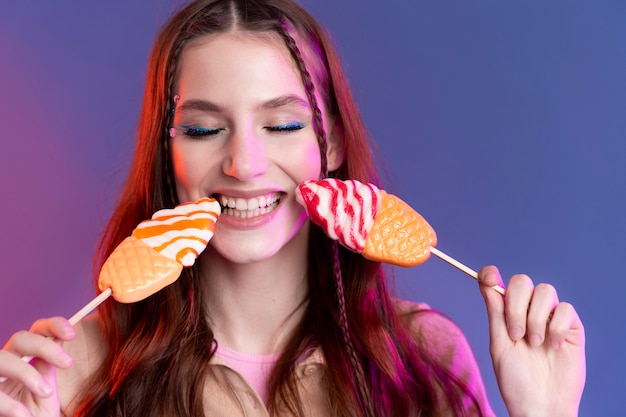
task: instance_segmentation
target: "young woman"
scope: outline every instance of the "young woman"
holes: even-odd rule
[[[472,353],[457,326],[427,306],[392,299],[381,266],[337,246],[309,221],[294,196],[296,186],[304,180],[332,177],[378,183],[365,131],[334,50],[317,23],[291,0],[201,0],[189,4],[165,25],[152,50],[134,161],[125,189],[102,240],[98,259],[100,265],[136,225],[159,209],[214,195],[223,207],[214,237],[195,265],[170,286],[134,305],[108,301],[74,328],[63,318],[40,319],[29,332],[16,333],[0,354],[0,374],[8,378],[0,384],[0,416],[84,416],[492,416]],[[585,380],[584,330],[573,306],[560,302],[552,285],[534,285],[528,276],[518,275],[509,280],[506,298],[489,288],[502,282],[495,266],[480,271],[480,287],[488,309],[493,363],[503,398],[511,416],[575,416]],[[19,357],[36,356],[32,367]]]

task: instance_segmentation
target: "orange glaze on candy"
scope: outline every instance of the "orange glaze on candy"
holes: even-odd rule
[[[184,248],[178,252],[176,256],[176,261],[182,265],[184,260],[187,255],[191,255],[194,257],[192,258],[197,258],[199,254],[192,248]]]
[[[147,244],[162,254],[178,261],[184,266],[191,266],[199,253],[205,248],[213,234],[220,208],[215,199],[204,198],[192,203],[179,204],[174,210],[162,210],[156,213],[151,220],[143,221],[133,232],[133,236],[143,240]]]
[[[200,218],[202,219],[182,220],[170,225],[159,225],[142,228],[138,228],[133,231],[133,236],[139,239],[159,238],[168,233],[171,235],[176,231],[180,232],[180,235],[173,236],[172,238],[164,241],[160,244],[154,246],[153,249],[161,253],[186,240],[189,245],[191,241],[195,241],[199,244],[194,246],[207,246],[208,240],[198,236],[184,234],[187,229],[199,229],[214,232],[215,228],[215,221],[209,218]],[[195,259],[199,253],[191,247],[181,247],[177,252],[175,258],[179,263],[184,264],[183,259],[187,254],[193,254]],[[218,214],[212,213],[217,219]]]

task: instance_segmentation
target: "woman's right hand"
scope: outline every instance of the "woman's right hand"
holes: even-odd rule
[[[0,383],[0,416],[60,416],[60,407],[56,381],[56,368],[69,368],[72,364],[72,359],[60,345],[58,341],[68,341],[74,338],[75,332],[72,326],[66,319],[59,317],[37,320],[28,331],[16,332],[0,352],[0,376],[4,377]],[[22,357],[35,357],[31,364],[24,361]]]

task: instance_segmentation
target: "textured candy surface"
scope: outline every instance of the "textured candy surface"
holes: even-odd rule
[[[215,199],[204,198],[192,203],[182,204],[173,209],[166,209],[156,212],[150,220],[145,220],[137,226],[131,235],[119,244],[103,265],[99,278],[99,287],[101,291],[111,287],[113,297],[119,302],[126,303],[137,302],[157,292],[177,280],[183,268],[193,265],[197,257],[206,247],[214,232],[217,219],[220,213],[220,207]]]
[[[113,297],[120,303],[133,303],[144,299],[172,283],[178,278],[183,268],[181,264],[161,254],[134,236],[129,236],[119,245],[109,257],[101,269],[99,283],[100,290],[111,288]]]
[[[376,216],[376,220],[370,232],[362,255],[371,260],[390,263],[405,267],[415,266],[424,263],[430,256],[430,247],[436,246],[437,240],[435,232],[422,216],[400,199],[381,190],[382,200],[380,209]]]
[[[371,260],[408,267],[418,265],[426,261],[430,255],[430,246],[434,247],[437,242],[436,233],[423,217],[400,199],[370,184],[364,184],[354,180],[344,181],[330,178],[319,181],[306,181],[298,187],[296,198],[304,206],[311,221],[321,227],[330,238]]]

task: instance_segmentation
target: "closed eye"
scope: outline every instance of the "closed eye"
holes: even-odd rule
[[[301,122],[294,122],[290,123],[288,123],[277,125],[271,126],[267,126],[264,128],[272,132],[288,132],[297,131],[302,129],[305,127],[305,123]]]
[[[217,134],[224,129],[222,128],[208,128],[191,126],[187,126],[183,125],[182,128],[182,133],[187,136],[193,137],[197,137],[212,136]]]

